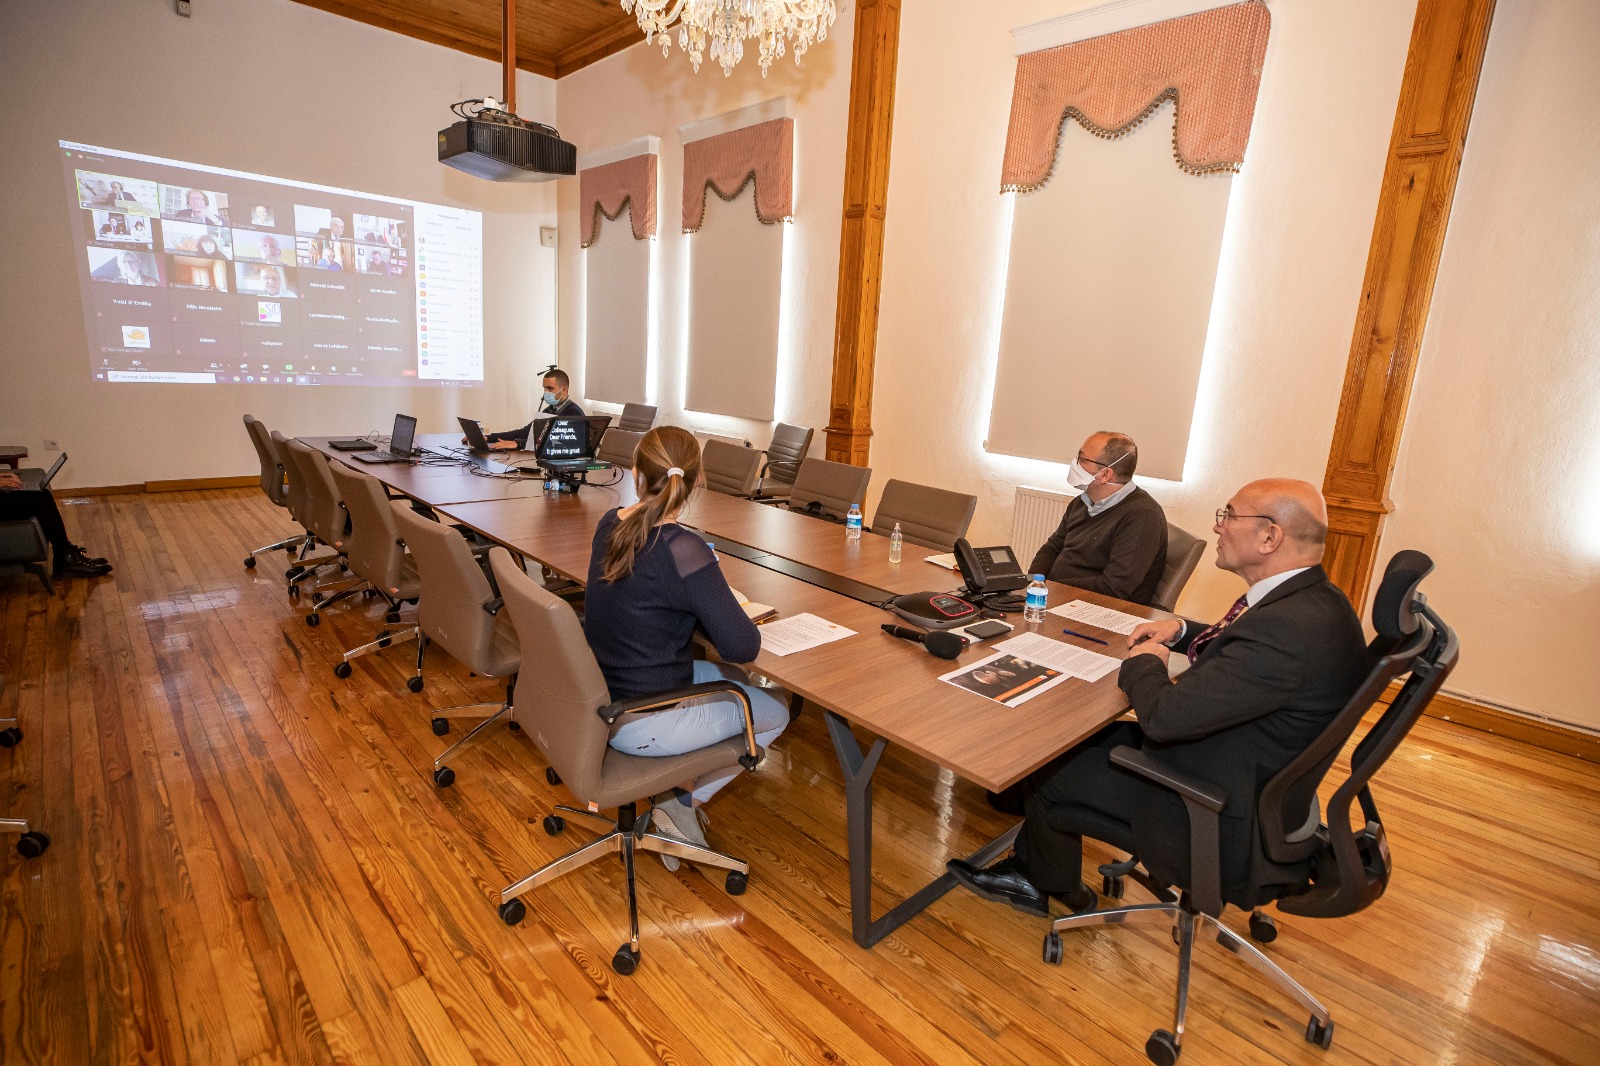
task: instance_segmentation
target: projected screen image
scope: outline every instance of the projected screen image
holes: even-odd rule
[[[482,216],[479,212],[326,187],[104,148],[60,141],[94,379],[109,382],[290,384],[422,384],[466,386],[482,383]]]

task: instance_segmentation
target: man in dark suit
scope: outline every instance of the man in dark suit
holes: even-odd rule
[[[1187,869],[1188,820],[1178,796],[1110,764],[1109,751],[1122,743],[1144,749],[1176,769],[1195,774],[1227,788],[1220,843],[1225,895],[1239,896],[1248,883],[1256,837],[1256,800],[1260,787],[1314,740],[1360,684],[1369,666],[1361,624],[1348,601],[1320,567],[1327,530],[1326,505],[1314,485],[1274,478],[1245,485],[1216,516],[1217,566],[1243,577],[1250,587],[1219,622],[1209,627],[1179,619],[1141,624],[1129,636],[1130,651],[1118,679],[1138,718],[1137,723],[1114,723],[1029,777],[1025,789],[1025,820],[1014,855],[983,870],[957,859],[948,864],[952,875],[979,894],[1028,913],[1048,914],[1048,896],[1056,896],[1077,912],[1094,909],[1097,895],[1082,882],[1082,839],[1062,813],[1087,809],[1128,830],[1125,837],[1106,842],[1148,857],[1160,855],[1164,869]],[[1192,665],[1174,680],[1169,677],[1168,656],[1175,651],[1186,655]]]

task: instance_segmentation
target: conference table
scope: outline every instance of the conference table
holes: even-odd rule
[[[1017,706],[1004,705],[940,680],[940,675],[994,653],[991,641],[969,646],[955,662],[934,658],[919,645],[883,634],[881,624],[900,620],[877,604],[897,594],[949,590],[961,584],[957,574],[924,561],[934,550],[906,543],[901,563],[888,562],[888,539],[864,530],[859,540],[847,540],[842,526],[784,509],[702,489],[678,519],[713,545],[728,582],[748,599],[776,607],[781,618],[806,612],[853,631],[855,635],[780,657],[765,647],[749,668],[821,709],[846,782],[847,836],[853,938],[868,948],[956,886],[946,873],[874,918],[872,871],[872,778],[889,743],[896,744],[989,790],[1003,790],[1121,715],[1128,707],[1112,673],[1092,683],[1073,677]],[[576,582],[586,582],[595,524],[606,511],[636,501],[631,473],[623,470],[611,485],[586,485],[575,493],[545,493],[541,477],[488,477],[468,473],[459,465],[351,464],[448,520]],[[1030,626],[1011,614],[1018,628],[1116,658],[1126,657],[1120,636],[1106,631],[1104,646],[1063,633],[1061,619]],[[1164,612],[1067,586],[1051,584],[1051,603],[1078,599],[1148,619],[1171,617]],[[1016,826],[966,858],[982,866],[1006,851],[1018,832]],[[323,438],[300,438],[335,461],[347,460]],[[423,447],[454,447],[456,437],[429,434],[418,439]],[[534,462],[527,453],[496,453],[496,458],[510,464]],[[863,747],[851,726],[872,737]]]

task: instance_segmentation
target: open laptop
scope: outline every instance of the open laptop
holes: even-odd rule
[[[458,422],[466,439],[468,450],[475,455],[487,455],[491,449],[479,421],[458,416]]]
[[[591,467],[601,439],[611,421],[611,415],[591,416],[552,416],[536,420],[530,435],[539,468],[555,471],[581,471]]]
[[[68,459],[67,453],[62,452],[48,470],[43,470],[36,468],[25,468],[17,471],[17,476],[21,482],[20,489],[26,491],[40,491],[48,488],[52,480]]]
[[[414,452],[414,443],[417,421],[415,417],[397,413],[395,419],[388,451],[356,452],[351,457],[361,462],[374,464],[411,462]]]

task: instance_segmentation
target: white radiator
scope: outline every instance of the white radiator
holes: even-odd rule
[[[1056,529],[1073,495],[1029,486],[1020,486],[1015,489],[1012,529],[1010,543],[1017,555],[1020,565],[1026,567],[1040,548]]]

